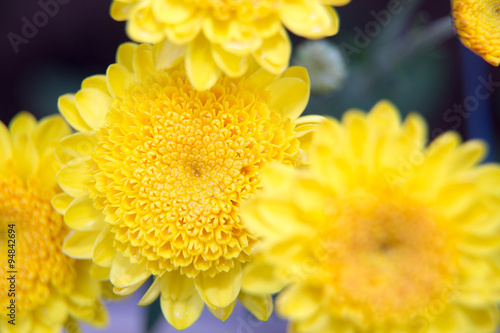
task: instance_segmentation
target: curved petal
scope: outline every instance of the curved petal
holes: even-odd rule
[[[161,70],[170,68],[178,64],[184,58],[182,58],[186,52],[187,48],[186,45],[177,45],[167,40],[165,40],[159,43],[158,43],[153,46],[153,53],[154,61],[157,70]]]
[[[93,200],[86,194],[76,198],[71,202],[66,211],[64,215],[64,221],[70,228],[83,231],[101,231],[106,224],[104,220],[104,215],[100,212],[95,209],[93,205]]]
[[[238,261],[228,272],[219,272],[214,277],[204,276],[200,274],[197,275],[194,280],[196,289],[204,301],[212,307],[218,307],[223,308],[229,306],[237,297],[241,288],[242,277],[243,277],[241,265]]]
[[[147,291],[138,303],[139,306],[146,306],[152,303],[157,299],[161,292],[160,283],[161,278],[160,277],[156,276],[153,282]]]
[[[35,117],[30,113],[25,111],[20,111],[22,112],[17,113],[11,121],[9,125],[11,136],[12,142],[14,142],[20,137],[24,135],[31,136],[35,130],[37,125],[37,121]]]
[[[106,75],[106,81],[109,92],[114,98],[118,95],[123,95],[128,87],[134,82],[134,78],[132,74],[122,65],[118,64],[113,64],[108,67]]]
[[[119,252],[117,252],[113,260],[111,267],[110,276],[110,280],[112,284],[116,287],[121,288],[131,286],[142,281],[146,279],[151,275],[150,271],[146,269],[146,263],[131,263],[129,258],[124,256]]]
[[[79,113],[84,120],[89,125],[94,129],[98,129],[104,124],[104,120],[107,113],[111,104],[111,97],[107,94],[96,88],[86,88],[77,92],[75,96],[75,104],[77,108]]]
[[[195,13],[196,7],[187,3],[183,1],[175,0],[153,0],[152,7],[155,17],[159,21],[163,23],[168,24],[176,25],[186,21]]]
[[[244,74],[248,70],[250,59],[248,56],[239,56],[226,51],[220,45],[213,44],[211,48],[212,52],[212,56],[216,63],[219,68],[221,68],[224,73],[231,77],[238,77]]]
[[[280,10],[280,16],[283,23],[287,28],[295,34],[301,36],[311,39],[317,39],[336,34],[338,32],[339,24],[338,16],[335,10],[328,6],[322,5],[315,1],[309,1],[299,0],[297,1],[284,1]]]
[[[269,105],[284,118],[289,118],[293,120],[297,119],[304,110],[309,100],[310,92],[310,88],[308,84],[301,79],[293,77],[285,77],[272,82],[266,89],[270,95]]]
[[[91,259],[93,252],[94,244],[99,232],[93,231],[78,231],[74,230],[68,235],[64,241],[62,249],[64,253],[71,257],[79,259]]]
[[[134,43],[128,42],[126,43],[122,43],[118,48],[116,55],[116,62],[121,65],[125,67],[130,73],[134,72],[133,64],[133,60],[136,49],[137,51],[138,44]]]
[[[258,319],[262,321],[267,321],[271,315],[273,310],[273,302],[272,298],[269,294],[267,295],[254,295],[248,294],[242,291],[239,296],[239,300],[245,307],[249,311]]]
[[[201,314],[204,305],[203,301],[197,293],[193,293],[188,299],[184,300],[172,300],[171,298],[167,298],[161,297],[161,308],[164,315],[167,321],[175,328],[179,330],[185,329],[190,326],[198,319]]]
[[[135,77],[135,81],[139,83],[146,77],[148,77],[155,72],[155,66],[153,60],[152,50],[152,46],[145,44],[140,44],[135,52],[133,60],[133,65]]]
[[[69,124],[78,131],[87,131],[92,129],[83,119],[80,114],[76,106],[75,101],[75,94],[66,94],[58,98],[58,108],[61,113]]]
[[[111,231],[111,226],[106,226],[100,233],[96,240],[94,244],[93,261],[97,264],[104,267],[110,267],[116,254],[116,250],[113,244],[114,240],[114,235]]]
[[[236,298],[230,305],[224,308],[213,308],[209,306],[208,307],[209,311],[217,318],[222,321],[226,321],[232,313],[235,305],[236,303]]]
[[[200,34],[192,43],[190,43],[186,53],[186,57],[185,62],[187,75],[194,88],[198,90],[205,90],[212,87],[220,76],[220,71],[211,55],[210,43]]]
[[[60,187],[68,194],[74,197],[86,194],[86,190],[88,182],[91,178],[88,174],[89,166],[87,162],[89,158],[79,158],[70,161],[65,165],[59,171],[56,176],[57,181]]]
[[[34,143],[31,136],[27,134],[22,134],[21,136],[13,137],[12,144],[13,142],[13,156],[16,167],[17,172],[24,180],[30,175],[34,174],[37,169],[39,165],[40,157],[37,151]]]
[[[74,158],[87,157],[91,155],[94,151],[94,149],[97,144],[97,137],[96,132],[92,131],[88,131],[84,132],[78,132],[68,136],[64,137],[60,142],[60,148],[67,154]]]
[[[58,213],[63,215],[66,211],[68,207],[70,204],[74,199],[73,197],[65,193],[59,193],[52,198],[51,203],[53,207]]]
[[[55,146],[59,143],[60,139],[66,136],[71,134],[71,130],[62,117],[56,115],[46,117],[38,124],[33,135],[33,140],[39,154],[42,155],[45,153],[49,153],[53,156],[53,150]]]
[[[259,260],[254,260],[254,261],[245,265],[242,283],[242,291],[248,294],[256,295],[269,294],[273,294],[282,290],[285,285],[284,282],[274,277],[273,272],[273,267]]]
[[[101,91],[106,94],[109,94],[108,88],[106,82],[106,75],[98,74],[100,75],[95,75],[88,77],[84,79],[81,85],[81,89],[90,88],[95,88]]]
[[[264,68],[274,74],[281,74],[286,68],[288,66],[291,52],[291,44],[288,35],[284,29],[280,29],[278,33],[271,37],[264,40],[261,46],[253,52],[254,59]]]

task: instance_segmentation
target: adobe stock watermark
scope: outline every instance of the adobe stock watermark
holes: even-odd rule
[[[7,37],[16,55],[19,53],[21,45],[26,44],[38,34],[39,30],[47,25],[50,19],[56,16],[59,12],[61,4],[62,6],[70,2],[70,0],[39,0],[37,3],[41,9],[33,14],[31,17],[23,16],[21,19],[21,26],[18,33],[10,31],[7,35]]]
[[[355,34],[353,38],[352,44],[344,42],[340,43],[339,47],[347,63],[351,63],[351,56],[354,54],[359,54],[365,48],[369,46],[373,38],[379,36],[383,29],[387,27],[391,22],[393,16],[402,12],[404,8],[401,0],[390,0],[387,5],[386,9],[382,9],[378,13],[371,9],[370,14],[374,19],[365,24],[364,29],[362,29],[358,26],[354,27]],[[413,0],[408,0],[405,2],[410,2]]]

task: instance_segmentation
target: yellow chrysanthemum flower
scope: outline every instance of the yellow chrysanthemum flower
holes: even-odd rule
[[[464,45],[483,58],[489,63],[494,66],[500,65],[500,2],[497,0],[451,0],[453,24],[458,35],[461,41]]]
[[[0,121],[0,241],[2,252],[2,264],[0,268],[0,304],[2,304],[0,331],[4,333],[62,332],[64,326],[72,332],[78,327],[76,320],[81,320],[100,327],[105,325],[107,321],[106,311],[100,300],[100,283],[90,280],[91,261],[76,260],[66,256],[61,250],[63,242],[69,231],[62,218],[52,207],[50,202],[53,196],[61,191],[55,179],[56,173],[60,167],[53,150],[61,138],[70,134],[71,130],[60,116],[51,116],[43,119],[38,123],[32,115],[26,112],[20,112],[10,123],[10,131]]]
[[[127,32],[131,39],[137,42],[154,43],[162,42],[167,55],[181,54],[185,55],[185,66],[189,80],[196,89],[205,90],[213,86],[222,72],[231,77],[238,77],[246,73],[253,57],[262,67],[274,74],[281,74],[288,66],[291,50],[290,40],[283,25],[295,34],[307,38],[316,39],[337,34],[339,24],[337,13],[330,6],[341,6],[347,4],[350,0],[266,0],[262,1],[242,0],[114,0],[110,11],[113,18],[118,21],[127,21]]]
[[[68,94],[59,99],[59,109],[73,127],[79,132],[62,140],[58,157],[66,163],[56,177],[65,192],[57,197],[53,203],[64,215],[65,222],[74,230],[63,246],[66,253],[77,258],[92,258],[96,265],[92,271],[95,278],[110,279],[118,294],[131,294],[153,274],[156,279],[139,305],[150,304],[161,292],[161,306],[168,321],[179,330],[190,325],[199,317],[205,302],[216,316],[223,319],[230,315],[237,298],[260,319],[267,319],[273,306],[269,295],[250,295],[240,292],[243,265],[250,260],[257,238],[245,229],[239,217],[239,204],[260,189],[260,170],[271,161],[297,166],[301,158],[298,137],[308,138],[315,117],[298,119],[309,99],[309,83],[306,69],[290,68],[281,76],[275,76],[262,69],[237,80],[222,76],[211,89],[203,92],[195,90],[189,82],[182,61],[168,70],[159,70],[155,50],[150,45],[125,43],[117,51],[117,63],[109,67],[106,75],[93,76],[83,81],[82,88],[76,95]]]
[[[380,102],[367,114],[357,110],[348,111],[340,123],[332,119],[324,121],[313,135],[310,151],[311,167],[297,171],[278,165],[263,172],[264,190],[244,205],[240,213],[249,229],[262,237],[262,250],[244,270],[243,291],[276,292],[286,286],[277,299],[277,312],[291,321],[290,332],[340,333],[349,332],[433,332],[493,332],[498,324],[497,303],[500,297],[500,166],[496,164],[477,165],[485,155],[485,145],[478,140],[461,144],[457,133],[447,132],[426,147],[427,133],[426,125],[420,116],[411,113],[402,124],[397,110],[389,102]]]

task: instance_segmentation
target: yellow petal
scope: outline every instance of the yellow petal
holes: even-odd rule
[[[25,179],[30,175],[34,174],[38,167],[39,163],[39,156],[37,152],[36,148],[31,136],[30,137],[27,133],[12,139],[13,147],[13,156],[16,166],[17,173],[24,179]]]
[[[311,39],[316,39],[334,35],[338,32],[339,24],[338,15],[331,7],[322,5],[315,1],[295,0],[297,1],[284,1],[280,10],[280,16],[283,23],[290,31],[297,35]]]
[[[145,44],[140,44],[137,48],[134,54],[133,62],[133,66],[135,74],[135,81],[139,83],[146,77],[151,76],[155,71],[155,66],[153,60],[152,50],[152,46]]]
[[[68,207],[73,200],[74,198],[71,196],[65,193],[59,193],[52,198],[51,203],[55,210],[60,214],[64,214],[66,211]]]
[[[64,138],[60,141],[60,147],[65,153],[69,155],[73,158],[88,157],[94,153],[95,146],[97,145],[97,134],[93,131],[87,131],[85,132],[78,132],[68,136]]]
[[[109,280],[110,271],[110,267],[102,267],[98,265],[94,264],[93,264],[91,269],[90,270],[90,275],[91,279],[96,280],[101,280],[99,281],[105,280]]]
[[[161,276],[160,286],[161,290],[162,297],[171,299],[175,301],[180,300],[186,300],[196,293],[195,285],[194,284],[194,280],[186,276],[181,274],[178,270],[175,271],[167,272]]]
[[[161,278],[160,277],[156,276],[153,282],[147,291],[138,303],[139,306],[146,306],[152,303],[157,299],[161,292],[160,283]]]
[[[68,308],[65,300],[61,296],[57,295],[51,295],[46,304],[36,310],[35,313],[36,318],[45,325],[50,327],[63,325],[67,318],[68,314]]]
[[[134,80],[133,76],[123,65],[117,64],[113,64],[108,67],[106,75],[107,85],[110,94],[114,97],[118,95],[123,95],[128,87],[132,84]]]
[[[262,68],[260,68],[252,74],[249,78],[249,80],[251,80],[258,84],[260,86],[267,86],[277,79],[280,75],[270,73],[270,72]]]
[[[275,35],[264,40],[261,47],[254,51],[253,55],[256,61],[265,69],[274,74],[281,74],[285,70],[288,65],[291,52],[291,44],[288,35],[284,29],[280,29],[280,31]]]
[[[309,85],[310,85],[310,79],[306,68],[299,66],[292,66],[287,69],[281,76],[281,78],[288,77],[293,77],[301,79]],[[322,117],[320,116],[312,115],[312,117]]]
[[[285,284],[285,282],[275,277],[273,273],[274,268],[270,265],[259,260],[254,260],[253,262],[249,263],[244,266],[244,272],[242,282],[242,290],[246,293],[254,295],[271,294],[281,291]]]
[[[159,21],[164,23],[173,25],[181,23],[186,21],[192,16],[196,9],[196,7],[182,1],[176,0],[153,0],[152,7],[155,17]]]
[[[173,43],[168,40],[165,40],[159,43],[158,43],[153,46],[153,51],[154,61],[156,65],[156,70],[161,70],[170,68],[179,63],[186,52],[187,48],[186,45],[177,45]]]
[[[57,174],[56,178],[59,185],[66,193],[74,197],[86,194],[87,183],[92,178],[88,174],[89,170],[89,166],[86,162],[90,159],[86,158],[77,158],[79,159],[72,160],[62,167]]]
[[[373,128],[378,131],[382,131],[385,133],[394,133],[399,130],[401,122],[401,118],[397,108],[391,102],[383,100],[377,103],[366,116],[369,129]],[[362,115],[363,119],[365,116]]]
[[[211,88],[215,83],[220,75],[220,70],[217,66],[211,54],[211,50],[210,43],[201,34],[191,43],[190,43],[186,53],[185,66],[186,64],[186,72],[189,79],[194,88],[198,90],[205,90]]]
[[[161,308],[164,315],[166,319],[172,326],[178,330],[184,329],[190,326],[198,319],[201,314],[204,305],[203,301],[198,294],[194,293],[191,297],[185,300],[173,300],[169,298],[161,298]]]
[[[113,261],[114,257],[116,253],[116,250],[113,244],[114,240],[114,235],[111,231],[111,226],[107,225],[101,232],[97,238],[94,245],[93,260],[98,265],[105,267],[110,267]]]
[[[483,160],[487,152],[487,145],[483,141],[477,140],[472,140],[467,142],[466,142],[455,149],[452,154],[450,162],[451,170],[453,172],[459,172],[470,168],[476,165]]]
[[[94,75],[89,77],[84,80],[83,81],[81,85],[81,89],[90,88],[95,88],[101,91],[106,94],[110,94],[109,93],[106,81],[106,75],[98,74],[100,75]]]
[[[427,126],[425,120],[418,114],[414,113],[410,113],[406,118],[403,124],[402,128],[403,132],[403,136],[408,139],[408,141],[414,144],[414,147],[423,149],[426,145],[428,140]]]
[[[235,266],[227,272],[219,272],[214,277],[204,276],[200,274],[195,277],[195,286],[203,300],[212,307],[219,307],[223,308],[228,306],[235,300],[239,293],[241,288],[242,276],[243,276],[242,272],[241,263],[236,262]]]
[[[113,1],[110,8],[110,15],[114,20],[119,21],[124,21],[128,19],[129,18],[129,14],[133,8],[136,4],[132,2],[132,3],[128,1],[121,2],[123,1]]]
[[[106,224],[104,220],[104,215],[100,212],[95,209],[93,205],[93,200],[86,194],[74,199],[68,207],[66,212],[64,216],[64,221],[70,228],[83,231],[101,231]]]
[[[149,2],[142,2],[132,8],[126,26],[126,30],[129,37],[133,40],[153,44],[159,42],[164,39],[164,33],[161,25],[158,24],[154,16],[154,14]]]
[[[114,287],[113,290],[114,293],[119,296],[127,296],[132,294],[133,293],[143,285],[149,277],[149,276],[144,279],[137,282],[136,283],[129,286],[123,287]]]
[[[62,249],[64,253],[71,257],[79,259],[91,259],[92,257],[94,244],[99,232],[93,231],[78,231],[74,230],[65,238]]]
[[[73,302],[83,305],[92,305],[99,296],[101,290],[100,286],[100,282],[90,279],[90,270],[93,264],[90,260],[79,260],[75,263],[76,273],[76,278],[74,282],[74,287],[71,293],[70,297]]]
[[[40,122],[36,128],[33,136],[33,140],[38,151],[41,156],[45,153],[49,153],[53,156],[53,150],[55,146],[59,143],[60,139],[66,136],[71,134],[71,130],[62,117],[58,116],[51,116],[43,118]]]
[[[75,94],[66,94],[58,98],[58,108],[61,113],[69,124],[78,131],[86,131],[91,130],[91,127],[84,121],[77,108],[75,102]]]
[[[239,56],[231,53],[225,50],[219,45],[213,44],[211,48],[212,52],[212,56],[216,63],[219,68],[221,68],[224,73],[231,77],[238,77],[244,74],[248,70],[250,59],[248,56]]]
[[[195,15],[188,20],[182,23],[170,26],[164,30],[168,40],[178,45],[186,44],[192,42],[195,37],[199,34],[202,27],[202,23],[205,18],[204,13],[200,11]]]
[[[24,111],[20,111],[22,112],[17,113],[14,118],[10,121],[9,127],[11,134],[12,141],[14,142],[20,137],[24,135],[30,136],[34,133],[37,123],[36,119],[31,113]]]
[[[110,280],[113,285],[120,288],[127,287],[135,284],[146,279],[151,275],[150,271],[146,269],[146,263],[131,263],[129,258],[124,256],[119,252],[117,252],[113,260],[111,268],[110,276]]]
[[[282,291],[276,301],[277,310],[281,315],[294,321],[300,321],[309,318],[320,309],[320,305],[321,293],[314,293],[314,291],[307,287],[299,285],[293,285],[295,286],[289,287]]]
[[[253,295],[241,292],[239,296],[239,300],[245,307],[249,311],[258,319],[262,321],[267,321],[271,315],[273,310],[273,301],[271,295]]]
[[[224,308],[213,308],[209,306],[208,307],[209,310],[214,316],[222,321],[226,321],[232,313],[235,305],[236,303],[236,298],[230,305]]]
[[[98,89],[94,88],[87,88],[81,90],[76,93],[75,98],[75,104],[77,108],[79,113],[86,123],[94,129],[98,129],[104,124],[104,120],[107,113],[111,104],[111,97],[107,94]]]
[[[297,119],[304,110],[307,105],[309,99],[310,91],[309,85],[301,79],[292,77],[285,77],[272,82],[266,89],[270,94],[270,106],[284,118],[289,118],[293,120]]]
[[[128,43],[122,43],[118,48],[116,56],[116,62],[121,65],[125,67],[130,73],[134,72],[133,64],[133,60],[134,54],[138,46],[136,43],[126,42]]]

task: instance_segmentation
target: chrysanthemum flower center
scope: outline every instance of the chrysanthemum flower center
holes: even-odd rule
[[[400,194],[388,193],[371,194],[362,191],[338,203],[343,209],[332,213],[335,228],[329,233],[326,247],[329,251],[328,270],[333,272],[332,284],[340,304],[348,304],[350,314],[357,319],[373,321],[402,321],[415,316],[452,282],[450,278],[454,267],[453,250],[449,240],[449,233],[440,226],[438,217],[431,214],[429,209],[424,204]]]
[[[50,190],[40,188],[35,179],[29,179],[26,185],[20,177],[13,176],[6,178],[0,178],[0,241],[3,259],[0,268],[0,276],[8,277],[12,274],[7,271],[15,271],[15,291],[16,307],[21,311],[28,311],[46,302],[50,296],[51,290],[56,289],[63,293],[67,293],[72,290],[75,276],[74,260],[66,256],[61,250],[63,240],[69,231],[62,218],[52,207],[50,201],[54,193]],[[9,293],[11,282],[3,277],[0,281],[0,304],[9,304],[11,297]],[[7,258],[8,249],[15,250],[15,256]],[[9,227],[13,224],[14,233],[8,233]],[[14,260],[11,267],[7,260],[9,258]],[[15,234],[15,239],[9,236]]]
[[[269,94],[248,79],[235,80],[223,78],[209,91],[198,92],[188,83],[184,72],[181,68],[172,74],[158,73],[141,84],[130,87],[127,93],[114,99],[104,127],[99,130],[93,172],[96,183],[91,188],[96,208],[104,210],[115,234],[115,247],[134,260],[147,260],[148,268],[155,274],[177,269],[191,277],[202,271],[210,275],[229,270],[236,261],[247,262],[257,239],[245,229],[238,216],[240,201],[250,196],[260,188],[260,169],[272,160],[293,165],[299,151],[298,142],[290,119],[284,119],[268,107]]]

